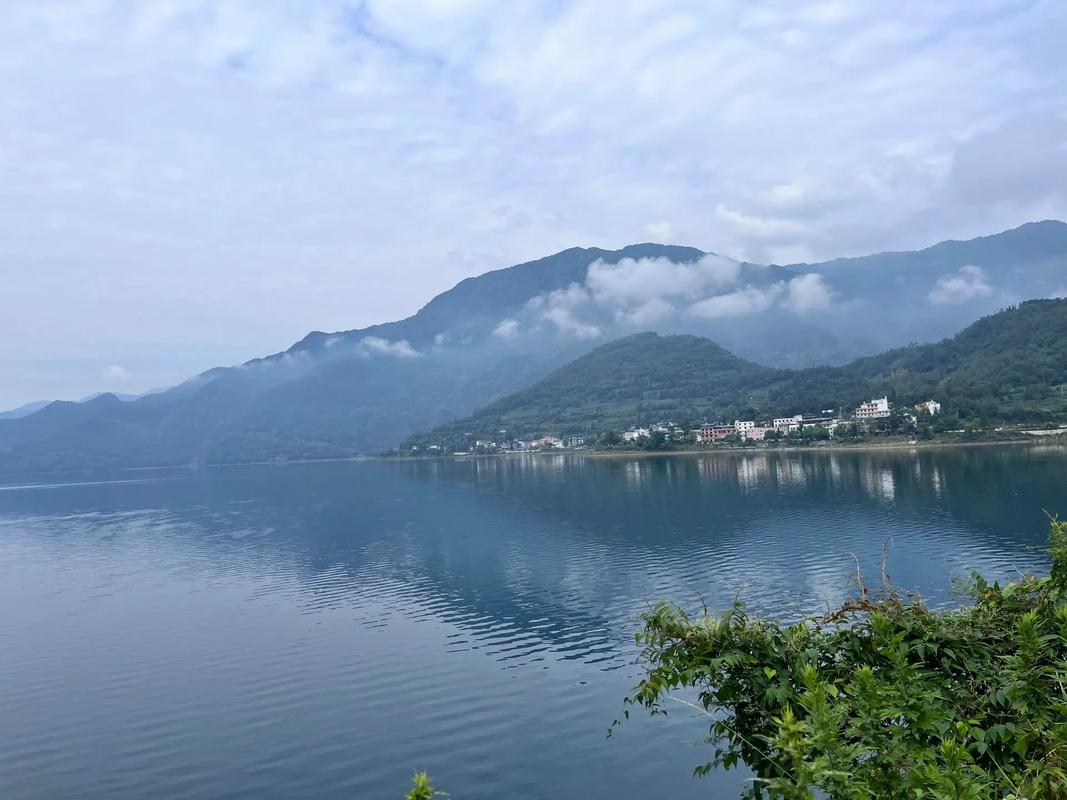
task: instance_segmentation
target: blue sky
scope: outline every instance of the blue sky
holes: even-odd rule
[[[577,245],[617,246],[647,240],[689,244],[735,257],[782,262],[913,247],[993,232],[1034,219],[1067,217],[1067,2],[949,2],[574,2],[202,0],[38,0],[5,8],[0,33],[0,408],[42,398],[73,398],[98,390],[138,391],[286,347],[311,329],[346,329],[404,316],[463,277]]]

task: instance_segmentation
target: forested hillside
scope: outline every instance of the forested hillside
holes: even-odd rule
[[[1034,300],[981,319],[956,336],[939,342],[896,349],[842,366],[787,370],[763,367],[733,355],[707,339],[691,336],[660,336],[653,333],[638,334],[611,342],[564,366],[536,384],[488,406],[473,415],[412,438],[408,444],[464,447],[471,438],[490,438],[504,429],[514,438],[549,433],[589,435],[665,419],[695,423],[703,419],[766,418],[832,409],[845,411],[874,396],[888,395],[895,404],[911,404],[932,398],[942,403],[945,417],[987,423],[1018,421],[1044,422],[1067,417],[1063,386],[1067,381],[1067,300]]]

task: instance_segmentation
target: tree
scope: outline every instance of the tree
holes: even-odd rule
[[[669,441],[666,434],[663,431],[655,430],[650,432],[649,436],[643,438],[641,442],[641,449],[648,451],[652,451],[665,449],[669,446]]]
[[[619,445],[622,440],[620,435],[615,431],[606,431],[600,438],[600,442],[602,446],[609,447],[615,447]]]
[[[709,740],[714,747],[713,760],[697,769],[698,774],[746,763],[755,773],[754,796],[792,800],[898,798],[922,800],[1065,800],[1067,789],[1067,523],[1052,522],[1050,539],[1051,571],[1047,578],[1028,576],[1002,587],[974,575],[969,587],[973,605],[946,611],[929,610],[919,599],[904,599],[889,586],[876,596],[861,584],[857,595],[832,614],[787,625],[751,617],[739,602],[717,618],[705,613],[692,619],[677,606],[661,603],[645,615],[641,641],[647,673],[625,702],[661,714],[673,690],[686,687],[698,690],[696,706],[711,718]]]

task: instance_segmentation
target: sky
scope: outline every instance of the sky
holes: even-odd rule
[[[717,2],[402,0],[36,0],[9,5],[0,19],[0,409],[39,399],[73,399],[97,391],[138,392],[285,348],[311,330],[343,330],[404,317],[463,278],[579,245],[614,248],[643,240],[691,245],[734,258],[783,263],[910,248],[1000,231],[1030,220],[1067,217],[1067,4],[1059,0],[870,3],[866,0],[724,0]]]

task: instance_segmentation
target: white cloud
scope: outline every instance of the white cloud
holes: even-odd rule
[[[713,254],[708,254],[690,262],[673,262],[665,258],[625,258],[614,264],[598,260],[589,265],[585,282],[537,296],[527,303],[527,309],[536,314],[539,320],[551,322],[559,331],[582,338],[592,338],[602,335],[606,326],[614,323],[633,329],[652,326],[680,312],[707,319],[740,316],[759,313],[774,306],[800,314],[831,308],[835,293],[820,274],[808,274],[762,287],[751,285],[731,290],[743,275],[740,262]],[[511,327],[494,332],[501,335]]]
[[[130,380],[131,376],[127,369],[119,365],[112,365],[105,368],[102,373],[102,377],[108,381],[125,382]]]
[[[628,311],[616,311],[616,320],[626,325],[636,327],[644,327],[660,321],[674,313],[676,309],[671,303],[661,297],[653,297],[646,302]]]
[[[582,339],[596,338],[602,335],[602,331],[599,326],[583,322],[576,318],[570,309],[561,306],[547,309],[542,314],[543,319],[553,323],[560,332]]]
[[[743,316],[761,312],[770,308],[786,289],[783,281],[763,289],[751,286],[728,293],[707,298],[691,305],[689,311],[693,316],[709,319]]]
[[[782,303],[783,307],[800,314],[809,313],[813,311],[825,310],[831,307],[833,299],[833,292],[822,276],[815,273],[808,273],[792,279],[788,282],[788,294]]]
[[[961,268],[955,273],[945,275],[940,278],[928,295],[929,301],[935,304],[958,304],[992,295],[993,291],[987,280],[987,276],[982,268],[974,265],[968,265]]]
[[[590,300],[589,292],[582,286],[577,283],[573,283],[566,287],[536,296],[528,302],[527,306],[534,309],[547,308],[558,308],[573,309],[579,306],[587,304]]]
[[[505,339],[515,338],[519,331],[519,324],[517,320],[508,318],[501,321],[493,330],[493,335]]]
[[[591,295],[600,303],[614,304],[643,303],[654,297],[698,297],[714,286],[729,285],[736,281],[740,273],[740,264],[734,260],[708,253],[697,261],[676,263],[664,258],[623,259],[616,263],[609,263],[599,260],[590,265],[585,283]]]
[[[1067,299],[1067,285],[1059,288],[1054,291],[1049,295],[1049,299]]]
[[[406,340],[391,341],[380,337],[363,337],[356,346],[358,354],[367,357],[374,355],[382,355],[400,358],[415,358],[423,355]]]

